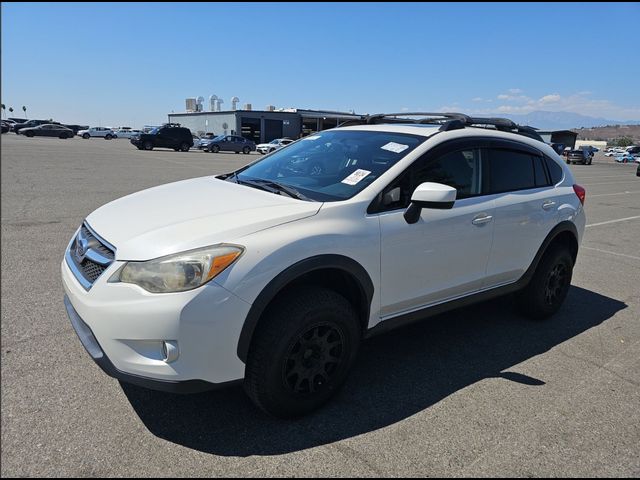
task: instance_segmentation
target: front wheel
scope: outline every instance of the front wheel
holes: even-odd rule
[[[301,416],[319,408],[331,398],[344,383],[357,355],[361,339],[361,333],[356,313],[353,307],[345,298],[334,291],[319,287],[303,287],[281,297],[270,307],[258,326],[252,342],[247,361],[245,381],[245,390],[256,405],[268,414],[282,418]]]
[[[111,140],[113,137],[113,135],[109,134],[108,133],[105,137],[106,140]]]
[[[250,149],[249,147],[244,147],[243,150],[243,154],[249,154],[251,150]]]
[[[573,258],[569,249],[562,245],[557,245],[545,253],[528,285],[517,294],[517,301],[521,312],[527,317],[539,320],[547,318],[557,312],[567,296],[571,282],[573,266]]]
[[[144,150],[151,151],[149,150],[153,150],[153,143],[150,141],[145,141],[143,145]]]
[[[85,139],[89,139],[90,137],[91,136],[87,133],[86,133],[82,135],[82,138]]]
[[[218,153],[220,151],[220,147],[218,145],[214,145],[210,147],[210,152],[214,153]]]
[[[31,131],[27,131],[25,135],[30,138],[34,137],[34,133]]]

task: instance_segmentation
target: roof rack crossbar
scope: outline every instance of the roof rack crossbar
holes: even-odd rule
[[[474,126],[477,127],[493,127],[497,130],[519,134],[544,142],[534,127],[519,125],[507,118],[491,117],[473,117],[465,114],[452,112],[401,112],[399,113],[390,113],[382,114],[364,115],[357,119],[349,120],[340,124],[341,127],[346,126],[387,123],[402,123],[431,124],[440,125],[440,131],[446,131]],[[407,117],[421,117],[423,118],[413,119]]]

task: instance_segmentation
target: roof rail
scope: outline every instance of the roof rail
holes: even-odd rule
[[[447,113],[437,112],[403,112],[401,113],[396,113],[365,115],[358,119],[349,120],[339,125],[339,127],[369,124],[409,123],[441,125],[440,131],[447,131],[461,129],[467,127],[477,127],[494,128],[497,130],[523,135],[544,142],[534,127],[519,125],[507,118],[487,117],[472,117],[465,114],[451,112]],[[407,117],[423,117],[417,119]]]

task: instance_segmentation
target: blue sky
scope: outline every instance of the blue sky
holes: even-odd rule
[[[527,113],[534,110],[565,111],[618,120],[640,120],[640,35],[635,25],[640,17],[640,3],[562,4],[423,4],[381,3],[361,4],[315,3],[118,4],[108,3],[52,4],[2,4],[2,103],[17,110],[26,104],[29,117],[91,124],[140,126],[165,121],[167,112],[185,110],[185,97],[217,94],[228,108],[232,95],[260,110],[270,103],[279,107],[318,108],[372,113],[381,111],[452,110],[473,113]]]

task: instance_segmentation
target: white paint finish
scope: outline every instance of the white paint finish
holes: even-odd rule
[[[87,221],[96,232],[115,247],[117,260],[147,260],[192,249],[229,241],[229,239],[316,214],[322,203],[304,202],[281,195],[277,195],[250,187],[220,180],[210,176],[181,181],[141,191],[106,204],[88,216]]]
[[[482,225],[473,225],[473,219],[480,215],[494,216],[494,200],[490,196],[457,200],[452,210],[423,209],[420,220],[414,224],[408,224],[403,217],[403,210],[380,214],[380,223],[382,243],[381,266],[382,315],[387,316],[452,297],[478,290],[482,286],[493,239],[494,223],[490,222]]]

